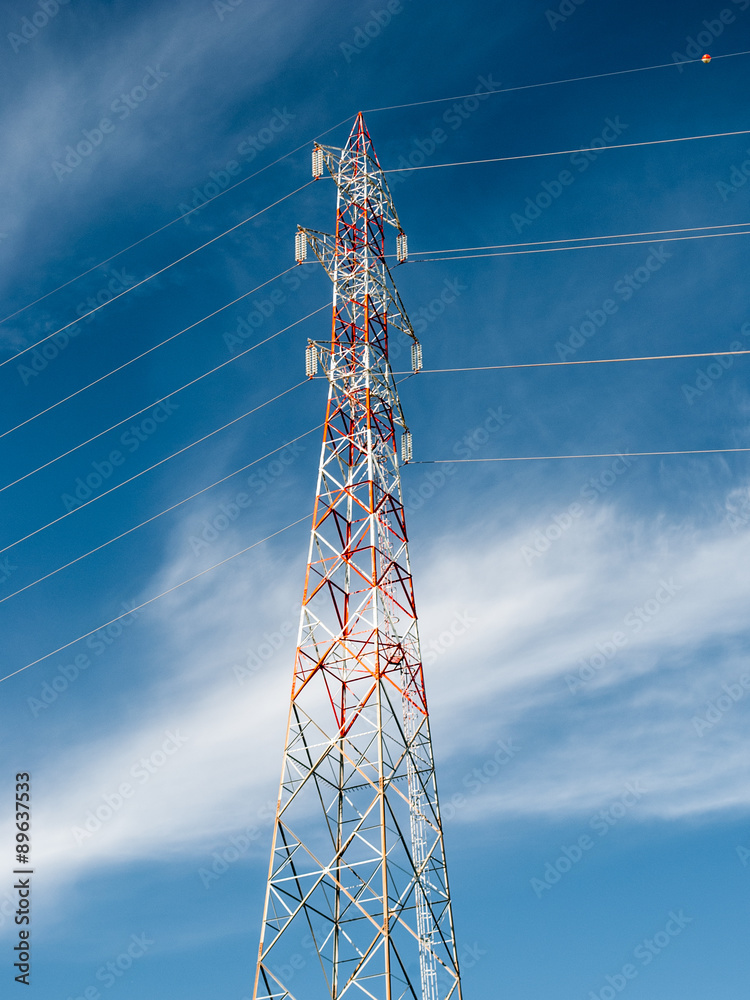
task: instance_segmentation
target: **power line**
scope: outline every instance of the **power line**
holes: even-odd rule
[[[80,511],[114,492],[197,445],[207,440],[222,431],[307,383],[307,378],[228,422],[134,475],[128,479],[114,486],[95,497],[68,511],[64,514],[1,549],[0,553],[4,552],[65,519],[72,514]]]
[[[348,115],[344,119],[251,174],[247,177],[239,180],[214,196],[209,198],[202,204],[177,217],[126,247],[120,250],[13,312],[0,319],[1,325],[54,294],[114,260],[121,255],[138,246],[196,212],[203,209],[228,193],[308,146],[318,138],[327,134],[351,119],[354,115]],[[487,96],[606,77],[647,71],[656,69],[673,67],[675,62],[646,67],[642,67],[582,77],[498,89],[484,92]],[[477,97],[476,91],[472,93],[432,99],[385,107],[368,109],[367,114],[383,111]],[[750,54],[750,50],[711,57],[713,61]],[[700,60],[683,60],[680,65],[700,62]],[[554,154],[532,154],[536,155],[556,155]]]
[[[54,294],[114,260],[121,255],[138,246],[196,212],[203,209],[225,195],[301,150],[320,137],[327,134],[351,119],[354,115],[350,115],[334,125],[246,177],[236,182],[198,206],[177,217],[126,247],[120,250],[13,312],[0,319],[1,325]],[[656,69],[672,67],[675,63],[668,63],[576,78],[503,88],[485,92],[487,96],[550,86],[579,81],[646,71]],[[476,91],[472,93],[433,99],[386,107],[370,109],[364,113],[368,113],[476,97]],[[749,50],[712,57],[715,60],[750,54]],[[535,156],[558,155],[554,153],[529,154]],[[685,60],[681,65],[693,63],[701,60]]]
[[[528,368],[551,367],[571,365],[593,365],[597,364],[695,358],[729,356],[750,354],[750,349],[724,351],[677,354],[654,356],[576,360],[567,360],[482,366],[428,369],[420,369],[418,374],[474,372]],[[394,375],[412,374],[406,372],[393,372]]]
[[[159,399],[151,402],[139,410],[107,428],[17,479],[0,487],[0,493],[23,481],[106,434],[149,409],[168,399],[242,357],[248,354],[308,319],[312,316],[326,308],[329,304],[327,303],[286,327],[281,329],[265,339],[228,359],[217,366],[167,394]]]
[[[439,254],[526,247],[545,246],[554,244],[571,243],[592,240],[611,240],[642,236],[655,236],[676,233],[701,232],[708,230],[733,229],[745,226],[750,226],[750,221],[745,223],[704,225],[654,231],[648,231],[620,234],[612,234],[549,240],[534,241],[462,248],[451,248],[443,250],[422,250],[413,252],[417,255],[422,254]],[[395,257],[396,253],[385,256]]]
[[[634,68],[560,80],[503,88],[490,91],[484,91],[482,95],[510,93],[529,89],[533,89],[616,76],[649,71],[664,68],[672,68],[678,65],[674,61],[670,63]],[[382,111],[386,111],[477,97],[477,91],[471,93],[449,97],[437,98],[384,107],[369,109],[363,113],[369,114]],[[739,56],[750,54],[750,50],[736,52],[712,57],[713,60],[733,58]],[[701,59],[689,60],[680,60],[680,65],[685,65],[701,62]]]
[[[9,679],[37,664],[67,649],[80,641],[144,608],[210,572],[226,564],[236,558],[274,538],[293,527],[309,519],[308,514],[248,546],[219,562],[199,572],[123,613],[42,656],[28,663],[24,666],[0,678],[0,683]]]
[[[601,458],[613,458],[659,456],[742,453],[750,452],[750,447],[742,448],[707,449],[699,450],[673,450],[667,451],[633,452],[629,451],[613,453],[563,455],[501,457],[473,458],[465,459],[442,459],[409,461],[408,465],[496,462],[544,461],[551,460]]]
[[[202,489],[181,500],[74,559],[10,594],[0,598],[0,604],[26,591],[97,552],[132,533],[195,498],[203,494],[275,454],[281,451],[324,426],[319,424],[293,439]]]
[[[502,256],[511,256],[557,252],[597,248],[666,243],[702,239],[708,239],[746,235],[750,234],[750,229],[737,232],[704,234],[689,236],[674,236],[662,239],[634,240],[605,243],[597,243],[583,244],[576,246],[558,246],[533,249],[462,255],[443,257],[410,259],[402,263],[408,264],[438,262],[475,259]],[[437,252],[450,253],[450,249]]]
[[[109,372],[49,406],[45,409],[26,419],[14,427],[0,433],[0,439],[19,429],[97,384],[127,367],[197,326],[271,283],[296,268],[296,264],[286,270],[271,278],[186,327]]]
[[[612,145],[599,147],[580,148],[529,154],[522,154],[513,156],[490,158],[439,164],[427,164],[405,168],[393,168],[382,172],[387,173],[397,173],[409,170],[437,169],[443,167],[451,167],[496,162],[501,162],[570,154],[589,151],[594,152],[599,152],[604,149],[619,149],[670,143],[691,141],[701,139],[714,138],[750,134],[750,130],[739,130],[739,131],[657,140],[634,143]],[[76,319],[61,327],[14,355],[0,362],[0,367],[14,360],[60,333],[82,321],[132,291],[150,281],[154,278],[208,246],[244,225],[248,222],[262,214],[296,194],[314,182],[310,181],[286,195],[222,233],[161,269],[124,290]],[[6,317],[0,323],[4,322],[44,298],[75,280],[78,278],[69,281],[24,307]],[[105,261],[79,276],[81,277],[126,251],[122,250]],[[142,242],[171,225],[180,219],[176,219],[138,242]],[[240,184],[251,178],[247,177],[210,200],[214,200]],[[292,155],[304,146],[300,146],[285,156]],[[330,131],[343,123],[339,123],[326,131]],[[276,163],[281,161],[273,161]]]
[[[632,148],[657,145],[750,134],[750,130],[738,130],[721,133],[691,136],[594,147],[579,147],[572,149],[499,157],[487,158],[447,163],[428,164],[383,170],[384,173],[397,173],[440,168],[491,163],[505,162],[571,154],[582,152],[599,152],[618,149]]]
[[[15,360],[36,347],[116,301],[202,250],[266,212],[314,183],[314,179],[309,181],[220,234],[140,281],[130,286],[108,300],[72,321],[49,334],[10,357],[0,362],[1,367]]]
[[[45,293],[33,301],[23,306],[0,320],[1,325],[52,295],[96,270],[104,266],[123,254],[147,241],[195,212],[205,208],[216,200],[306,147],[317,138],[326,134],[348,121],[355,116],[349,115],[345,119],[275,160],[208,199],[201,205],[194,208],[134,242],[53,289]]]
[[[0,604],[44,581],[133,532],[230,479],[312,433],[324,425],[319,424],[275,449],[154,515],[22,588],[0,599]],[[533,367],[540,367],[582,364],[596,364],[627,361],[642,361],[750,354],[750,350],[732,351],[610,359],[599,359],[575,361],[546,362],[506,365],[437,369],[422,369],[419,374],[464,372]],[[638,453],[643,454],[688,454],[694,452],[664,452],[662,453]],[[395,372],[392,374],[413,377],[414,372]],[[617,457],[612,455],[603,456],[558,456],[563,457]],[[425,462],[412,462],[408,464],[433,464]],[[482,459],[482,461],[491,461],[500,459]],[[8,546],[0,552],[7,551]]]

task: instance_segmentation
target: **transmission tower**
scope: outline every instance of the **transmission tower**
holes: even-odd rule
[[[412,367],[421,368],[421,352],[385,260],[385,225],[395,228],[397,260],[406,260],[406,239],[361,113],[343,150],[315,145],[312,172],[318,178],[327,167],[338,188],[336,236],[299,228],[296,238],[296,259],[301,263],[310,247],[333,281],[332,340],[307,346],[307,373],[312,378],[320,360],[330,386],[297,648],[287,733],[253,1000],[403,1000],[461,1000],[461,990],[402,500],[396,430],[400,426],[402,459],[410,459],[411,443],[389,361],[389,334],[398,329],[412,339]]]

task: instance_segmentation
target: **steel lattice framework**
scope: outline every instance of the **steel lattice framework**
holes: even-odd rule
[[[308,347],[308,375],[321,359],[330,387],[296,657],[287,735],[254,991],[254,1000],[364,1000],[460,1000],[461,992],[400,481],[396,429],[399,425],[410,443],[389,361],[388,335],[395,327],[414,339],[415,368],[421,366],[421,353],[385,260],[385,225],[396,228],[399,258],[404,259],[406,241],[363,118],[359,115],[344,150],[315,146],[312,170],[319,176],[325,163],[338,188],[336,236],[300,229],[297,235],[297,260],[311,247],[333,281],[333,324],[330,344]]]

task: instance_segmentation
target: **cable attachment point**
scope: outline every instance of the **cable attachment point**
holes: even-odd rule
[[[408,255],[407,236],[402,230],[397,234],[396,243],[396,254],[398,263],[402,263],[406,261]]]
[[[316,345],[312,341],[308,341],[305,354],[305,361],[306,377],[311,378],[317,374],[318,368],[318,353]]]
[[[314,146],[312,152],[312,175],[316,180],[322,176],[324,168],[324,158],[323,149],[319,146]]]
[[[422,344],[415,340],[412,344],[411,351],[412,368],[415,373],[421,370],[423,366],[422,353]]]
[[[297,263],[303,263],[307,258],[307,241],[306,236],[303,230],[299,229],[298,230],[295,235],[295,259]]]
[[[402,463],[406,464],[412,460],[413,450],[411,431],[405,430],[401,439],[401,455]]]

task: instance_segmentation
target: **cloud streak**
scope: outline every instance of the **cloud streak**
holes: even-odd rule
[[[424,556],[417,581],[423,649],[459,614],[470,624],[435,654],[427,676],[436,752],[446,776],[474,760],[480,764],[497,739],[511,735],[524,751],[458,815],[460,823],[542,816],[554,820],[603,808],[630,781],[639,781],[647,791],[632,817],[668,820],[705,817],[750,806],[745,772],[747,703],[740,699],[705,738],[699,739],[691,720],[748,666],[741,639],[750,592],[746,571],[750,532],[738,536],[721,523],[702,529],[648,523],[613,503],[586,514],[544,559],[529,567],[520,552],[533,524],[518,521],[510,530],[484,525],[485,543],[478,545],[476,525]],[[265,634],[280,632],[300,594],[298,575],[270,550],[254,558],[252,567],[229,564],[219,577],[205,578],[164,600],[149,624],[161,669],[141,698],[148,711],[93,742],[84,742],[46,764],[38,779],[46,788],[37,818],[36,850],[39,863],[64,881],[91,867],[105,868],[157,857],[195,857],[251,824],[276,792],[296,629],[285,629],[286,641],[244,680],[236,671]],[[149,586],[164,589],[184,576],[193,559],[181,547]],[[628,639],[600,664],[595,657],[616,632]],[[566,679],[590,662],[597,663],[573,691]],[[226,537],[214,549],[229,552],[236,539]],[[168,753],[162,747],[177,733],[179,745]],[[261,838],[252,850],[263,856],[267,846]],[[441,784],[447,799],[453,786],[444,778]]]

